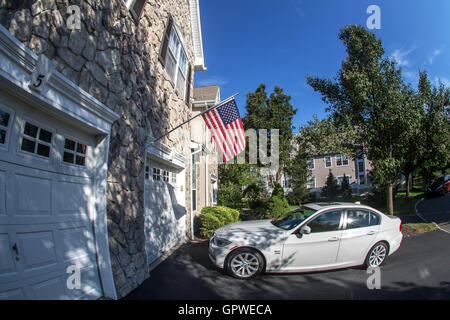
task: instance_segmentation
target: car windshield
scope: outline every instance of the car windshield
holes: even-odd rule
[[[318,211],[307,207],[303,206],[295,209],[287,214],[274,219],[271,221],[273,225],[286,230],[290,230],[294,228],[304,221],[313,214]]]

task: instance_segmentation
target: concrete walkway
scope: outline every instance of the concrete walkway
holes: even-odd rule
[[[419,202],[417,206],[417,211],[418,215],[428,222],[435,222],[444,232],[450,233],[450,194],[445,194],[447,195],[431,198],[427,198]]]

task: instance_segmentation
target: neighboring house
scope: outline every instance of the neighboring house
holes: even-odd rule
[[[370,172],[373,168],[369,160],[364,156],[356,159],[352,159],[346,156],[338,154],[329,154],[325,155],[317,155],[309,160],[310,177],[307,186],[311,193],[315,193],[319,196],[322,189],[326,184],[326,181],[330,171],[330,169],[340,186],[345,174],[348,179],[353,194],[360,194],[368,191],[371,187],[370,178]],[[290,178],[286,173],[282,173],[281,176],[280,183],[283,187],[286,194],[293,191]],[[297,134],[294,133],[292,157],[294,157],[296,152],[298,152]]]
[[[115,299],[125,296],[149,276],[149,266],[168,250],[192,236],[191,193],[191,124],[186,125],[155,143],[151,141],[192,116],[193,72],[205,70],[198,0],[177,1],[159,0],[76,1],[81,14],[80,29],[69,24],[71,1],[0,1],[0,157],[0,299],[95,299],[103,296]],[[72,275],[81,275],[81,289],[68,285]],[[55,66],[53,73],[48,60]]]
[[[369,173],[372,168],[370,161],[365,157],[358,158],[353,160],[346,156],[338,154],[328,154],[330,155],[316,156],[310,159],[310,166],[311,174],[310,179],[307,185],[311,192],[315,192],[320,194],[321,189],[326,185],[326,181],[330,171],[330,169],[340,186],[345,175],[348,177],[352,193],[356,194],[360,194],[366,191],[370,188],[370,180]]]
[[[217,149],[213,138],[202,117],[200,116],[192,121],[191,140],[192,163],[191,170],[193,170],[191,183],[191,208],[195,215],[199,214],[202,208],[206,206],[217,206],[218,172]],[[192,111],[194,116],[217,104],[221,101],[220,93],[220,89],[218,85],[194,87],[194,98]]]

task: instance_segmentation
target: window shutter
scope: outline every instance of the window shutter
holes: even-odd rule
[[[173,20],[171,15],[169,13],[168,21],[165,32],[163,37],[162,46],[160,52],[159,59],[163,66],[165,66],[166,57],[168,48],[171,31],[171,30],[173,26]]]
[[[186,95],[185,99],[187,104],[189,108],[191,107],[190,104],[190,94],[191,84],[192,68],[190,64],[189,63],[189,67],[187,77],[186,91]]]
[[[130,11],[132,14],[132,15],[136,22],[139,20],[143,12],[144,7],[146,2],[146,0],[135,0],[133,4],[130,9]]]

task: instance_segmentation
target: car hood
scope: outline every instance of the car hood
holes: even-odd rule
[[[255,221],[247,221],[234,223],[223,227],[216,230],[215,234],[218,236],[226,236],[238,234],[259,234],[257,235],[266,234],[284,234],[285,232],[284,230],[273,225],[270,220],[257,220]]]

